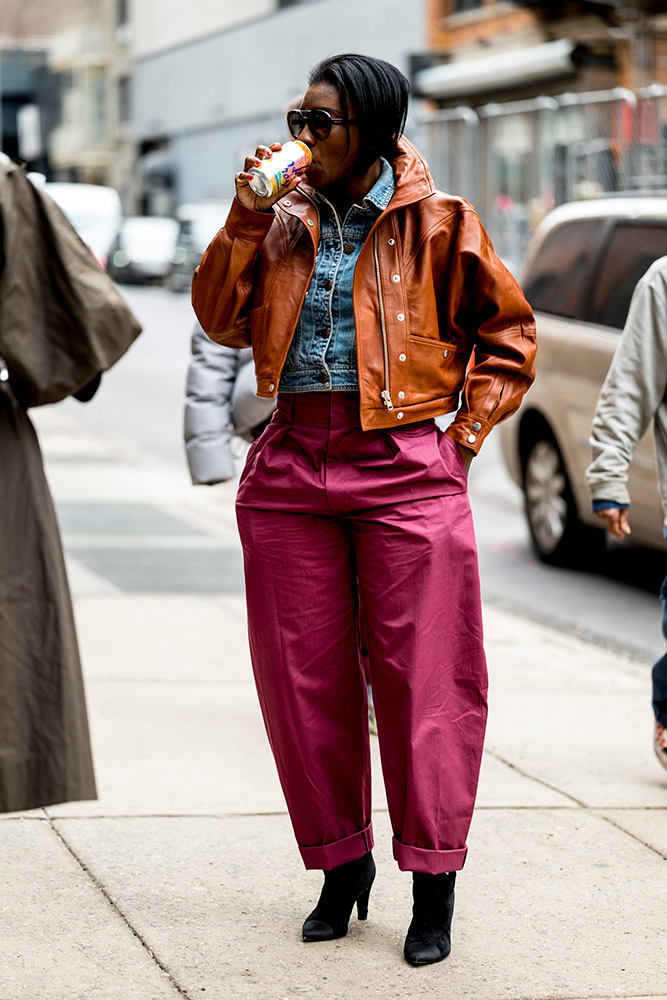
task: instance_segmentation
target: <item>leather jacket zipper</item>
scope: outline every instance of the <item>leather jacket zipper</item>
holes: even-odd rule
[[[393,410],[393,404],[390,391],[389,368],[388,346],[384,307],[382,292],[379,258],[377,243],[377,228],[373,235],[373,250],[374,254],[379,303],[381,329],[383,349],[384,375],[384,388],[380,394],[383,403],[389,410]]]

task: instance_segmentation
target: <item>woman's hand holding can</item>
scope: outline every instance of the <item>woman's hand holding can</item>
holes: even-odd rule
[[[237,174],[235,178],[236,188],[236,198],[246,207],[255,211],[267,211],[279,200],[298,186],[302,175],[297,176],[288,184],[276,193],[266,197],[259,196],[250,185],[252,174],[248,173],[250,169],[261,165],[262,161],[271,157],[275,152],[279,152],[282,148],[282,143],[274,143],[269,146],[261,145],[257,147],[254,157],[246,157],[244,164],[244,171]]]

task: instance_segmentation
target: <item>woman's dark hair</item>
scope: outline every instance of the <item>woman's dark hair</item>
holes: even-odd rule
[[[395,154],[395,141],[402,135],[407,115],[410,84],[400,69],[383,60],[358,54],[348,53],[328,57],[313,68],[309,75],[309,85],[324,83],[334,86],[338,91],[344,113],[349,101],[353,109],[353,116],[358,120],[361,143],[358,164],[361,169],[366,169],[380,154],[392,159]]]

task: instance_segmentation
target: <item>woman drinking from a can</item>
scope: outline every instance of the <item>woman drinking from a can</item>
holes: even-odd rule
[[[323,893],[302,927],[306,942],[344,937],[354,904],[364,920],[374,877],[366,687],[359,663],[356,622],[360,593],[367,625],[370,668],[395,858],[401,869],[413,872],[413,916],[404,947],[405,958],[416,966],[441,960],[449,953],[455,877],[465,860],[485,730],[487,688],[476,551],[467,492],[467,467],[493,426],[516,410],[533,377],[534,322],[520,289],[495,254],[477,215],[466,201],[437,191],[422,156],[402,135],[407,112],[409,83],[396,68],[381,60],[350,54],[329,58],[313,69],[301,108],[287,112],[288,131],[313,155],[305,175],[266,197],[254,193],[252,168],[266,169],[281,146],[260,146],[236,178],[236,197],[225,226],[208,248],[193,283],[193,304],[202,326],[213,340],[234,347],[253,346],[259,396],[279,396],[276,415],[249,453],[236,501],[244,555],[250,649],[262,711],[304,866],[324,870]],[[446,433],[439,430],[433,418],[459,410]]]

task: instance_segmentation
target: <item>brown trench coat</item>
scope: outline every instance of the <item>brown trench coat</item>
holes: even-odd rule
[[[117,291],[53,203],[33,187],[23,171],[0,154],[0,210],[2,245],[0,296],[0,812],[24,810],[55,803],[96,797],[83,683],[72,608],[58,528],[37,438],[26,412],[27,406],[56,401],[81,389],[118,360],[141,330]]]

